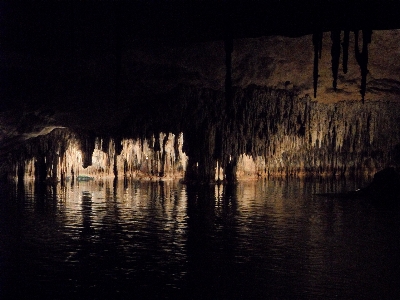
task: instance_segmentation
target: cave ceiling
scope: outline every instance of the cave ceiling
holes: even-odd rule
[[[93,131],[122,126],[121,120],[126,120],[134,110],[149,115],[160,110],[159,95],[168,94],[185,86],[197,89],[208,89],[225,92],[226,70],[224,41],[233,40],[232,65],[232,87],[243,88],[253,85],[292,90],[301,96],[308,95],[318,102],[335,102],[345,100],[361,100],[360,89],[363,71],[355,56],[355,32],[359,32],[359,53],[363,45],[363,31],[372,31],[371,41],[368,46],[365,100],[397,99],[400,92],[400,30],[399,5],[397,1],[340,1],[293,0],[253,1],[154,1],[0,1],[1,67],[1,99],[0,109],[1,137],[3,144],[18,135],[27,138],[46,133],[54,127],[81,127]],[[341,55],[336,90],[332,86],[332,31],[340,32],[342,42],[345,30],[349,32],[349,44],[348,71],[344,75]],[[313,35],[321,34],[321,56],[318,60],[318,72],[315,76]],[[317,86],[317,97],[313,98],[315,77]]]

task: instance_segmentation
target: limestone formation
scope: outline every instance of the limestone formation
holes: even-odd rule
[[[395,148],[400,144],[400,136],[393,128],[400,128],[400,108],[397,102],[389,101],[348,101],[326,104],[314,101],[309,97],[300,97],[291,91],[272,89],[253,86],[234,90],[232,108],[233,118],[226,118],[224,93],[208,90],[185,89],[174,95],[173,100],[182,104],[180,132],[159,132],[147,137],[122,137],[117,139],[110,136],[98,136],[61,128],[55,129],[49,134],[35,137],[13,149],[8,165],[3,165],[9,176],[20,178],[33,177],[40,181],[48,180],[63,181],[82,175],[98,178],[114,176],[154,180],[185,177],[189,180],[211,182],[217,179],[231,181],[242,178],[254,178],[274,176],[341,175],[371,175],[388,166],[397,164]],[[176,110],[171,106],[163,113],[175,119]]]
[[[3,177],[23,179],[34,178],[39,182],[65,182],[82,175],[99,179],[105,177],[149,179],[154,180],[184,177],[186,181],[208,182],[221,181],[233,182],[237,179],[282,176],[373,174],[383,168],[400,163],[396,157],[400,143],[399,127],[400,61],[400,30],[370,30],[345,27],[330,28],[330,35],[317,26],[313,35],[293,36],[260,36],[252,38],[234,38],[232,16],[228,15],[223,36],[219,39],[205,42],[200,40],[179,44],[149,40],[137,42],[122,35],[119,20],[110,32],[104,30],[104,40],[113,31],[113,38],[106,48],[90,52],[71,50],[74,57],[63,60],[54,52],[45,57],[36,53],[26,57],[25,49],[5,49],[4,58],[12,63],[2,65],[2,72],[11,74],[12,82],[2,93],[0,116],[0,172]],[[342,56],[342,70],[338,67]]]

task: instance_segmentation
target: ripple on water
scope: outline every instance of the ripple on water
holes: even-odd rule
[[[359,200],[328,199],[316,198],[313,194],[321,192],[341,191],[347,187],[353,190],[354,182],[311,182],[295,180],[277,180],[239,183],[236,187],[197,187],[181,185],[177,182],[131,182],[127,185],[120,181],[114,186],[112,182],[84,182],[39,195],[31,184],[25,190],[1,194],[0,223],[0,266],[3,270],[0,283],[7,283],[1,293],[18,298],[31,297],[56,298],[130,298],[134,295],[140,298],[208,298],[212,299],[253,298],[301,298],[310,299],[343,298],[395,298],[400,295],[398,284],[400,277],[400,223],[399,212],[376,208]]]

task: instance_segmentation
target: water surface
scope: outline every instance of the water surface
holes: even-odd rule
[[[320,181],[291,180],[242,182],[235,186],[188,186],[175,182],[94,181],[69,183],[64,187],[39,187],[29,182],[21,186],[5,186],[0,193],[0,299],[393,299],[400,297],[400,213],[398,209],[376,206],[361,199],[350,200],[318,197],[313,194],[321,192],[338,192],[360,188],[360,183],[342,180]]]

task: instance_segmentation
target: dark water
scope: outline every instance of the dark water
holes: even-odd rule
[[[319,192],[336,192],[359,188],[355,182],[343,181],[306,182],[298,180],[242,182],[235,187],[211,186],[194,187],[172,182],[157,183],[119,182],[81,182],[61,188],[37,188],[33,185],[2,187],[0,196],[0,299],[333,299],[395,299],[400,297],[400,211],[396,208],[377,207],[367,201],[317,197],[313,194]]]

